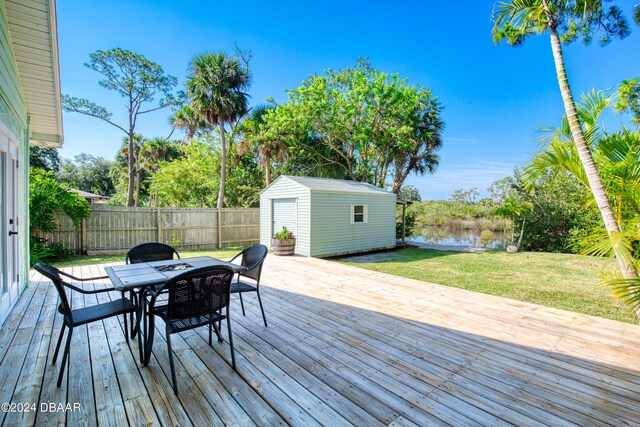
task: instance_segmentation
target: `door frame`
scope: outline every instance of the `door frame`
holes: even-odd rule
[[[20,179],[18,170],[19,162],[19,146],[18,139],[4,126],[0,123],[0,150],[4,155],[4,162],[2,183],[5,185],[4,200],[0,200],[1,209],[0,216],[0,232],[4,236],[0,239],[0,243],[4,246],[2,252],[2,259],[0,259],[0,267],[6,275],[0,284],[0,325],[4,322],[11,309],[18,299],[20,286],[19,278],[20,270],[20,243],[18,235],[9,236],[9,232],[21,232],[19,225],[19,208],[18,199]],[[9,225],[9,220],[13,221]]]

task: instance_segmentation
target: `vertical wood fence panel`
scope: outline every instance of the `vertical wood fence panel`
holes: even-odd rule
[[[71,221],[62,213],[55,214],[59,225],[58,230],[42,235],[51,243],[60,243],[76,253],[84,252],[93,254],[123,252],[140,243],[158,241],[169,244],[183,250],[213,249],[218,247],[217,209],[165,208],[134,208],[103,206],[91,206],[90,216],[77,231]],[[251,209],[222,209],[222,234],[220,239],[223,247],[235,247],[252,245],[259,241],[259,208]]]

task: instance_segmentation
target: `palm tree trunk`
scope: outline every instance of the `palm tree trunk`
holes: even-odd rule
[[[266,186],[269,186],[271,182],[271,176],[270,159],[270,155],[267,154],[265,157],[265,178]]]
[[[574,142],[577,148],[578,154],[585,171],[589,185],[604,222],[605,227],[610,236],[621,231],[613,212],[601,178],[595,166],[589,147],[586,142],[577,113],[575,104],[569,84],[559,37],[556,27],[550,27],[551,44],[558,81],[566,114]],[[636,270],[624,255],[616,251],[616,256],[619,267],[624,278],[629,279],[638,277]]]
[[[512,234],[511,243],[514,244],[515,244],[515,230],[516,224],[515,217],[513,217],[512,220]]]
[[[224,200],[226,177],[226,165],[227,161],[226,138],[224,126],[224,120],[219,117],[218,122],[220,132],[221,146],[221,165],[220,180],[219,193],[217,203],[217,209],[223,208]]]
[[[518,249],[520,249],[523,236],[526,219],[523,215],[521,230],[517,245]]]

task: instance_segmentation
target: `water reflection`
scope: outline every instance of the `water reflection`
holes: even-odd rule
[[[482,230],[464,230],[445,227],[432,226],[428,226],[421,230],[420,234],[412,236],[407,240],[411,240],[430,244],[449,245],[472,246],[480,246],[480,234]],[[501,231],[496,230],[492,239],[486,246],[490,248],[496,248],[504,245],[502,233]]]

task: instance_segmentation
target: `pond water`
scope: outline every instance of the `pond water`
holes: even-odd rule
[[[420,235],[419,233],[406,239],[424,243],[443,245],[474,246],[474,240],[476,246],[480,246],[480,234],[482,230],[468,230],[454,229],[446,227],[428,226],[421,230]],[[496,229],[493,237],[487,246],[489,248],[495,248],[500,246],[504,246],[502,239],[502,233]]]

